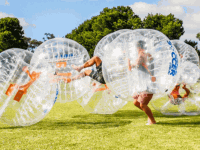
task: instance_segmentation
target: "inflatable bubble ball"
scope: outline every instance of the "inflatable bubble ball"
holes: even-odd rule
[[[199,77],[199,57],[195,49],[191,46],[182,41],[178,40],[171,40],[172,43],[176,48],[178,52],[181,59],[180,58],[181,62],[180,64],[181,74],[180,72],[181,76],[179,82],[180,83],[185,82],[187,84],[192,84],[196,83]]]
[[[198,115],[200,112],[200,100],[199,102],[200,90],[199,92],[200,85],[198,80],[199,78],[199,58],[194,48],[183,42],[178,40],[172,40],[172,42],[176,48],[178,50],[181,61],[180,66],[180,77],[178,81],[178,83],[170,94],[162,94],[155,96],[151,102],[152,106],[157,110],[164,114],[165,115],[175,115],[173,116],[182,115]],[[186,89],[181,88],[185,83],[186,85]],[[189,90],[189,95],[187,94],[187,89]],[[187,97],[184,96],[188,95]]]
[[[72,79],[84,71],[86,69],[84,69],[80,72],[79,72],[72,68],[73,64],[75,66],[79,66],[83,65],[86,61],[90,59],[89,55],[87,51],[83,46],[76,42],[72,40],[65,38],[55,38],[47,41],[46,41],[42,44],[36,49],[32,59],[31,63],[35,64],[33,63],[44,61],[49,64],[54,68],[54,70],[49,77],[50,77],[52,82],[58,83],[59,93],[58,98],[58,102],[65,103],[65,102],[69,102],[75,100],[79,98],[83,95],[89,90],[88,88],[91,79],[88,77],[82,77],[79,79],[71,81]]]
[[[199,115],[200,113],[200,108],[199,93],[194,93],[193,94],[192,89],[190,86],[186,86],[190,93],[186,98],[183,98],[186,93],[186,91],[182,88],[182,84],[179,90],[179,92],[180,96],[175,97],[174,95],[168,95],[164,94],[158,97],[154,97],[154,99],[152,99],[151,104],[156,110],[161,112],[162,114],[167,115],[177,116],[184,115]]]
[[[47,72],[50,68],[45,64],[38,66],[32,66],[29,64],[33,53],[21,49],[17,49],[13,48],[14,49],[9,49],[0,53],[0,86],[1,90],[0,99],[0,114],[1,118],[0,119],[2,122],[12,126],[25,126],[34,124],[38,122],[44,118],[48,113],[51,109],[55,101],[56,97],[56,90],[55,85],[50,84],[48,78],[47,79],[48,72]]]
[[[125,101],[124,101],[113,94],[113,92],[111,92],[105,84],[101,84],[93,80],[93,82],[90,86],[91,90],[82,97],[76,101],[78,101],[78,102],[87,112],[97,114],[112,114],[116,112],[125,105],[128,103]]]
[[[137,29],[135,30],[126,32],[121,34],[114,40],[109,44],[107,49],[103,58],[103,73],[106,83],[109,88],[115,95],[124,100],[133,101],[133,96],[136,96],[141,93],[153,93],[151,94],[160,93],[168,93],[173,89],[179,78],[179,62],[180,62],[178,53],[169,39],[165,35],[158,31],[150,29]]]
[[[94,51],[94,56],[97,56],[102,59],[104,55],[104,49],[107,49],[107,45],[110,43],[121,34],[129,31],[133,31],[130,29],[120,29],[122,30],[118,30],[107,35],[102,38],[97,44]]]

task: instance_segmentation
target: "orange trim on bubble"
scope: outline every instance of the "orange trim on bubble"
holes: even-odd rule
[[[57,68],[66,67],[67,66],[67,62],[57,62],[56,65]]]
[[[8,96],[10,96],[15,88],[16,84],[10,84],[5,94]]]
[[[32,74],[29,75],[31,79],[24,85],[19,86],[19,89],[15,96],[13,100],[15,100],[19,102],[24,94],[26,94],[29,87],[39,78],[41,73],[38,73],[34,71],[33,70]]]
[[[24,90],[18,90],[18,91],[15,96],[13,100],[17,101],[18,103],[20,101],[22,97],[25,93]]]
[[[99,88],[95,90],[95,92],[107,90],[109,89],[106,84],[104,84],[105,88]]]

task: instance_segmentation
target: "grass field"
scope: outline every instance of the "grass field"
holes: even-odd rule
[[[55,105],[48,115],[40,122],[34,125],[26,127],[13,127],[0,123],[0,149],[26,149],[31,150],[48,149],[72,149],[70,150],[83,149],[107,149],[116,150],[120,149],[124,150],[128,149],[132,150],[136,149],[143,150],[162,150],[200,150],[200,116],[178,116],[180,117],[165,116],[155,110],[151,107],[157,122],[159,122],[156,125],[146,126],[147,117],[143,112],[138,109],[130,102],[116,113],[112,115],[97,115],[88,113],[75,101],[72,102],[63,104],[57,103]]]

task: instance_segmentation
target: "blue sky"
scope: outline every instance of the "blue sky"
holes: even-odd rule
[[[175,17],[182,19],[184,22],[184,26],[186,33],[181,38],[182,40],[187,38],[188,39],[197,40],[195,37],[197,32],[200,32],[200,7],[198,0],[190,0],[188,3],[188,0],[176,0],[175,2],[172,0],[156,0],[158,1],[148,0],[139,1],[131,0],[32,0],[34,1],[26,0],[0,0],[0,18],[7,17],[14,17],[18,18],[25,31],[25,35],[34,39],[41,40],[45,36],[44,33],[53,33],[57,37],[62,37],[71,32],[75,28],[77,27],[87,19],[89,19],[93,16],[98,15],[103,8],[107,7],[111,8],[115,6],[128,6],[132,7],[133,11],[143,19],[149,12],[154,13],[161,13],[166,15],[170,13],[175,14]]]

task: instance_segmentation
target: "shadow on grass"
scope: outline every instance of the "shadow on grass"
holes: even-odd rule
[[[54,130],[55,129],[62,129],[66,130],[77,129],[96,129],[111,128],[115,127],[124,126],[130,124],[132,121],[128,119],[132,119],[136,116],[144,116],[143,112],[140,112],[128,110],[121,110],[113,114],[106,114],[108,115],[102,114],[91,114],[77,115],[72,117],[72,119],[65,120],[59,121],[43,121],[39,122],[40,126],[42,126],[42,124],[45,124],[45,128]]]
[[[11,126],[7,127],[0,127],[0,129],[16,129],[25,128],[22,126]]]
[[[163,122],[159,122],[156,124],[166,126],[181,127],[179,126],[186,127],[192,127],[196,126],[200,128],[199,124],[200,126],[200,121],[194,121],[196,120],[189,121],[185,120],[187,121],[181,120],[172,120],[174,121]]]
[[[130,124],[133,120],[137,122],[137,119],[140,118],[146,117],[145,113],[141,111],[129,110],[119,110],[119,111],[113,114],[106,115],[100,114],[90,114],[78,115],[74,116],[71,118],[62,119],[60,120],[46,119],[39,122],[34,125],[25,127],[0,127],[0,129],[19,129],[19,128],[31,130],[67,130],[88,129],[98,129],[111,128],[123,126]],[[167,119],[163,121],[158,121],[157,125],[168,126],[172,126],[176,127],[179,126],[188,127],[199,126],[200,122],[200,120],[199,116],[166,116],[160,113],[161,112],[156,112],[154,111],[153,113],[156,120],[160,120],[158,118],[163,119]]]
[[[94,120],[88,121],[82,120],[78,121],[80,120],[66,120],[66,122],[54,122],[52,125],[56,126],[56,129],[60,128],[64,128],[65,130],[78,129],[96,129],[111,128],[115,127],[124,126],[131,123],[131,121],[122,121],[118,120],[120,121],[114,120],[115,121],[111,120]]]
[[[194,116],[182,115],[178,116],[168,115],[164,115],[161,113],[157,111],[154,111],[153,113],[156,120],[158,120],[158,118],[165,119],[166,119],[165,121],[161,121],[157,122],[157,125],[169,126],[178,127],[180,126],[185,127],[190,127],[199,126],[200,124],[200,117],[198,116]]]
[[[92,118],[110,118],[115,119],[113,118],[117,119],[115,118],[120,119],[133,119],[135,117],[145,116],[144,112],[140,111],[126,110],[119,110],[119,111],[113,114],[94,114],[78,115],[71,117],[74,118],[79,118],[83,119]]]
[[[121,110],[113,114],[106,115],[102,114],[90,114],[78,115],[74,116],[70,119],[68,118],[60,120],[56,120],[46,119],[39,122],[31,126],[23,127],[4,127],[0,128],[1,129],[9,129],[22,128],[30,130],[64,130],[83,129],[97,129],[110,128],[128,125],[129,124],[133,121],[129,120],[135,118],[135,116],[142,116],[146,115],[142,112],[133,111],[129,110]]]

